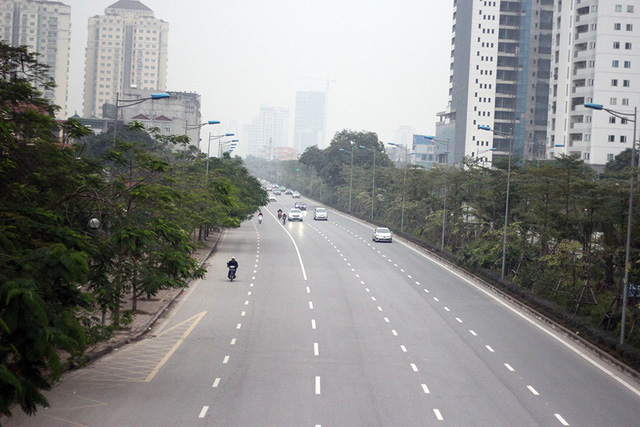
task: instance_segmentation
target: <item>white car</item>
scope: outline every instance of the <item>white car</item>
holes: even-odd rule
[[[292,198],[300,198],[300,193],[296,191],[295,190],[292,194]]]
[[[298,221],[302,222],[303,220],[303,215],[301,210],[300,209],[292,208],[294,209],[290,209],[287,220],[292,221]]]
[[[270,194],[269,197],[269,202],[275,201],[273,202],[277,201],[276,196],[272,194]]]
[[[384,227],[378,227],[373,231],[372,240],[376,242],[380,242],[387,241],[391,243],[392,241],[392,233],[388,228]]]
[[[326,208],[322,207],[316,207],[314,210],[314,220],[328,220],[328,212]]]

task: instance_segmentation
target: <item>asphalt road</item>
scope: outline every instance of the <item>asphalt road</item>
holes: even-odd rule
[[[204,279],[191,286],[168,315],[145,340],[119,350],[84,369],[68,374],[60,385],[47,395],[52,407],[40,410],[35,418],[17,415],[5,425],[68,426],[72,425],[153,426],[211,425],[228,426],[603,426],[637,426],[640,421],[640,386],[557,335],[554,331],[502,301],[489,292],[396,238],[393,243],[372,243],[371,227],[331,211],[328,221],[312,221],[312,201],[303,222],[280,224],[275,215],[278,207],[289,210],[295,200],[283,195],[263,210],[264,222],[249,221],[226,233]],[[227,281],[225,263],[233,254],[240,262],[237,281]]]

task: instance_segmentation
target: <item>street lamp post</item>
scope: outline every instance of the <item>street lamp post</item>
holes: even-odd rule
[[[622,314],[621,323],[620,344],[624,344],[626,316],[629,284],[629,270],[631,269],[630,258],[631,232],[632,225],[633,205],[634,175],[636,148],[637,114],[637,107],[634,108],[633,113],[617,111],[606,108],[601,104],[585,103],[584,105],[586,108],[605,111],[614,116],[634,123],[633,130],[632,145],[629,192],[629,199],[627,221],[626,246],[625,251],[625,262],[622,297]],[[633,116],[633,120],[629,119]]]
[[[349,194],[348,211],[351,212],[352,191],[353,173],[353,157],[354,149],[348,150],[343,149],[345,148],[341,148],[338,150],[345,152],[350,153],[351,157],[350,176]],[[351,145],[354,142],[350,142]]]
[[[444,250],[445,241],[446,223],[447,198],[448,182],[448,173],[445,169],[445,176],[443,204],[442,232],[441,239],[441,250]],[[425,138],[436,143],[446,144],[447,149],[446,153],[446,165],[448,168],[449,160],[449,138],[445,141],[438,140],[433,136],[425,136]]]
[[[508,157],[507,184],[506,191],[505,212],[505,216],[503,234],[501,277],[503,280],[505,276],[506,258],[506,251],[507,233],[509,209],[510,197],[510,185],[511,169],[513,146],[513,141],[514,137],[513,132],[513,128],[511,129],[511,133],[506,133],[495,130],[488,126],[482,125],[478,125],[478,129],[489,131],[502,136],[508,136],[510,141]]]
[[[401,210],[401,224],[400,231],[403,232],[404,220],[404,208],[405,204],[406,182],[407,174],[408,152],[408,146],[401,145],[391,142],[387,143],[389,144],[403,150],[405,154],[404,170],[403,187],[402,201]]]
[[[368,150],[373,152],[373,163],[372,184],[371,209],[371,212],[370,219],[373,220],[374,213],[374,209],[375,187],[375,179],[376,157],[376,153],[377,149],[375,148],[370,148],[360,145],[359,148],[362,149]],[[377,141],[376,144],[378,144]]]
[[[214,120],[210,120],[206,122],[198,124],[193,125],[189,125],[188,123],[188,119],[185,120],[184,132],[184,136],[187,136],[188,131],[190,130],[199,129],[203,127],[204,126],[209,125],[220,124],[220,121]],[[186,148],[188,144],[185,140],[184,151],[184,157],[186,160]],[[198,141],[198,151],[200,146],[199,142],[199,138]]]
[[[218,140],[222,138],[230,136],[234,136],[234,134],[232,133],[226,133],[228,134],[217,135],[213,135],[209,134],[208,145],[207,153],[206,172],[206,176],[208,176],[209,172],[209,167],[210,149],[210,145],[212,140]]]

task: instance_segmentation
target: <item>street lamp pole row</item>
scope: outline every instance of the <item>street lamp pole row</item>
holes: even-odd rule
[[[360,149],[364,149],[370,151],[372,151],[373,155],[373,162],[372,185],[371,208],[371,210],[370,219],[373,220],[374,214],[374,210],[375,188],[375,177],[376,159],[376,155],[377,147],[375,148],[369,148],[365,146],[361,145],[359,147]],[[378,145],[378,143],[376,140],[376,145]]]
[[[625,119],[634,123],[633,129],[632,144],[631,166],[629,190],[629,197],[626,240],[624,273],[622,297],[622,314],[621,321],[620,344],[624,344],[626,321],[626,316],[629,286],[629,272],[631,268],[630,257],[631,236],[633,209],[634,176],[636,149],[637,115],[637,107],[634,108],[633,113],[617,111],[606,108],[601,104],[589,103],[585,103],[584,106],[589,109],[600,110],[605,111],[614,116],[620,118]]]
[[[184,132],[184,136],[186,137],[189,130],[199,129],[203,127],[203,126],[210,125],[219,124],[222,122],[215,120],[210,120],[206,122],[198,124],[193,125],[189,125],[188,123],[188,119],[185,120]],[[186,151],[188,143],[185,141],[183,153],[184,159],[186,159]],[[198,142],[198,151],[199,149],[199,140]]]
[[[209,134],[208,145],[207,154],[206,171],[206,175],[208,178],[209,170],[210,147],[211,141],[220,139],[226,137],[234,136],[234,133],[225,133],[227,134],[217,135],[213,135]],[[220,152],[220,144],[219,146],[219,154]],[[218,157],[221,157],[220,153]]]
[[[388,144],[403,150],[405,154],[403,186],[402,202],[401,209],[401,224],[400,231],[403,232],[404,222],[404,209],[405,203],[406,183],[407,173],[408,155],[409,153],[407,145],[397,144],[390,141]]]
[[[350,176],[349,197],[348,207],[348,211],[351,213],[352,190],[353,174],[353,155],[354,151],[353,146],[351,150],[347,150],[343,148],[338,149],[344,152],[350,153],[351,157]],[[351,145],[353,145],[353,141],[349,141]]]
[[[445,170],[445,180],[444,187],[443,206],[442,226],[441,243],[441,250],[444,250],[445,243],[446,221],[447,202],[448,180],[448,171]],[[445,164],[448,169],[449,161],[449,138],[445,141],[439,140],[432,136],[425,136],[425,138],[433,142],[442,144],[446,144],[447,151],[445,152],[446,156],[446,162]]]

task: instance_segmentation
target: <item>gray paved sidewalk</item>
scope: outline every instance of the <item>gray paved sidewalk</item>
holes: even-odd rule
[[[182,294],[183,289],[170,289],[160,291],[156,296],[150,299],[138,298],[137,305],[138,314],[136,314],[131,324],[121,330],[114,332],[113,336],[110,340],[98,343],[85,351],[87,363],[106,354],[123,345],[137,340],[141,338],[148,332],[151,327],[170,305]],[[223,232],[216,232],[209,235],[203,246],[193,253],[193,257],[197,260],[199,265],[203,266],[208,258],[215,250]],[[126,310],[131,308],[131,298],[128,298],[121,309]]]

